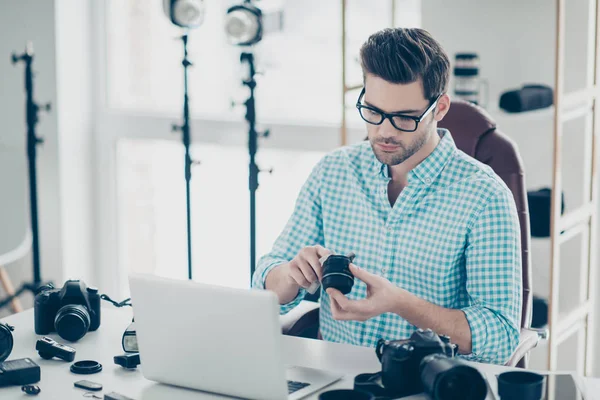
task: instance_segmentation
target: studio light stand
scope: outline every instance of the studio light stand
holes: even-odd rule
[[[192,165],[198,163],[192,160],[190,153],[191,138],[190,135],[190,115],[189,106],[188,83],[188,69],[192,64],[188,58],[188,35],[184,34],[181,38],[183,43],[184,53],[184,57],[182,63],[184,70],[184,90],[183,113],[183,125],[172,125],[172,131],[181,131],[181,138],[185,150],[184,161],[184,174],[186,189],[186,212],[187,234],[188,280],[193,280],[192,261],[191,202],[191,196],[190,189]]]
[[[30,291],[35,294],[42,283],[41,273],[39,236],[38,213],[37,180],[36,155],[37,145],[44,143],[42,138],[37,136],[35,129],[38,122],[38,114],[40,110],[49,112],[51,108],[50,103],[43,105],[36,103],[34,99],[34,74],[32,67],[34,57],[34,53],[32,44],[28,42],[25,52],[20,55],[13,53],[11,57],[13,65],[23,61],[25,65],[26,116],[27,132],[26,140],[28,165],[30,207],[30,217],[32,237],[33,282],[24,284],[12,295],[0,302],[0,309],[8,304],[15,298],[26,291]]]
[[[256,265],[256,192],[259,186],[258,175],[261,172],[267,172],[272,173],[272,169],[266,170],[260,170],[255,159],[258,147],[258,137],[268,137],[269,129],[262,133],[256,132],[256,120],[255,97],[254,92],[256,85],[255,77],[256,73],[253,54],[248,52],[242,52],[240,58],[242,64],[247,63],[248,67],[248,78],[243,80],[243,84],[248,87],[250,93],[248,98],[244,103],[246,110],[245,118],[248,123],[248,140],[249,162],[249,180],[250,202],[250,272],[252,277],[254,273]]]
[[[185,150],[184,163],[184,173],[186,188],[186,219],[188,271],[188,279],[193,280],[192,249],[191,200],[190,186],[192,165],[200,163],[192,160],[190,154],[191,135],[190,134],[190,118],[188,88],[188,67],[193,66],[188,57],[188,30],[200,27],[204,21],[205,13],[205,4],[204,0],[163,0],[163,11],[168,18],[170,22],[179,27],[185,29],[185,32],[181,38],[183,43],[184,55],[182,62],[184,70],[184,90],[183,113],[183,125],[172,125],[172,131],[181,131],[182,134],[181,139]]]

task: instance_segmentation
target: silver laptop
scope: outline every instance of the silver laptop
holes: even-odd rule
[[[148,380],[230,396],[264,400],[299,399],[311,394],[340,379],[342,375],[306,368],[285,366],[282,356],[282,337],[279,319],[279,307],[276,294],[266,291],[235,289],[145,275],[132,275],[129,279],[143,374]]]

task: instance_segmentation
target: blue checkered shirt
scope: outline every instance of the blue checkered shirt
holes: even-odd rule
[[[292,260],[303,247],[319,244],[337,254],[356,253],[355,264],[372,273],[385,277],[396,285],[423,299],[443,307],[463,310],[472,332],[472,354],[466,357],[475,361],[504,364],[518,345],[522,298],[520,235],[519,222],[512,193],[491,168],[479,162],[457,149],[448,130],[438,129],[442,139],[432,154],[409,173],[409,185],[403,189],[393,206],[389,203],[387,189],[389,180],[388,168],[377,160],[368,141],[339,149],[325,156],[316,166],[301,190],[293,214],[269,253],[259,260],[253,280],[253,287],[264,289],[265,276],[275,267]],[[392,340],[409,337],[417,328],[396,314],[386,313],[363,322],[334,320],[331,315],[329,295],[321,291],[320,330],[324,340],[374,347],[379,338]],[[355,279],[355,285],[347,296],[351,299],[366,298],[366,284]],[[281,313],[287,313],[304,298],[306,291],[302,288],[293,302],[281,306]]]

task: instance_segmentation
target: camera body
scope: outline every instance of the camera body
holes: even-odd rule
[[[388,392],[398,396],[406,396],[422,392],[424,388],[421,381],[420,366],[423,359],[432,354],[439,354],[452,359],[458,353],[458,346],[450,342],[450,338],[438,335],[432,331],[419,329],[413,333],[409,339],[390,341],[381,339],[377,342],[376,353],[382,365],[382,382]]]
[[[53,288],[44,290],[36,295],[34,305],[35,329],[36,335],[47,335],[55,331],[64,339],[73,342],[79,340],[89,331],[94,331],[99,328],[101,320],[100,304],[101,298],[96,288],[86,286],[83,281],[75,280],[67,280],[62,288]]]

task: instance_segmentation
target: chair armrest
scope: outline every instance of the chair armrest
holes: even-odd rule
[[[283,334],[293,336],[301,336],[305,337],[303,334],[307,332],[307,330],[313,330],[315,333],[314,338],[316,338],[316,332],[318,332],[319,316],[319,303],[303,300],[299,305],[286,314],[280,316],[280,320]]]
[[[506,364],[506,366],[514,367],[518,366],[519,362],[526,357],[531,350],[536,347],[541,339],[547,339],[547,330],[538,330],[530,328],[522,328],[520,334],[519,343],[516,349],[509,360]]]

